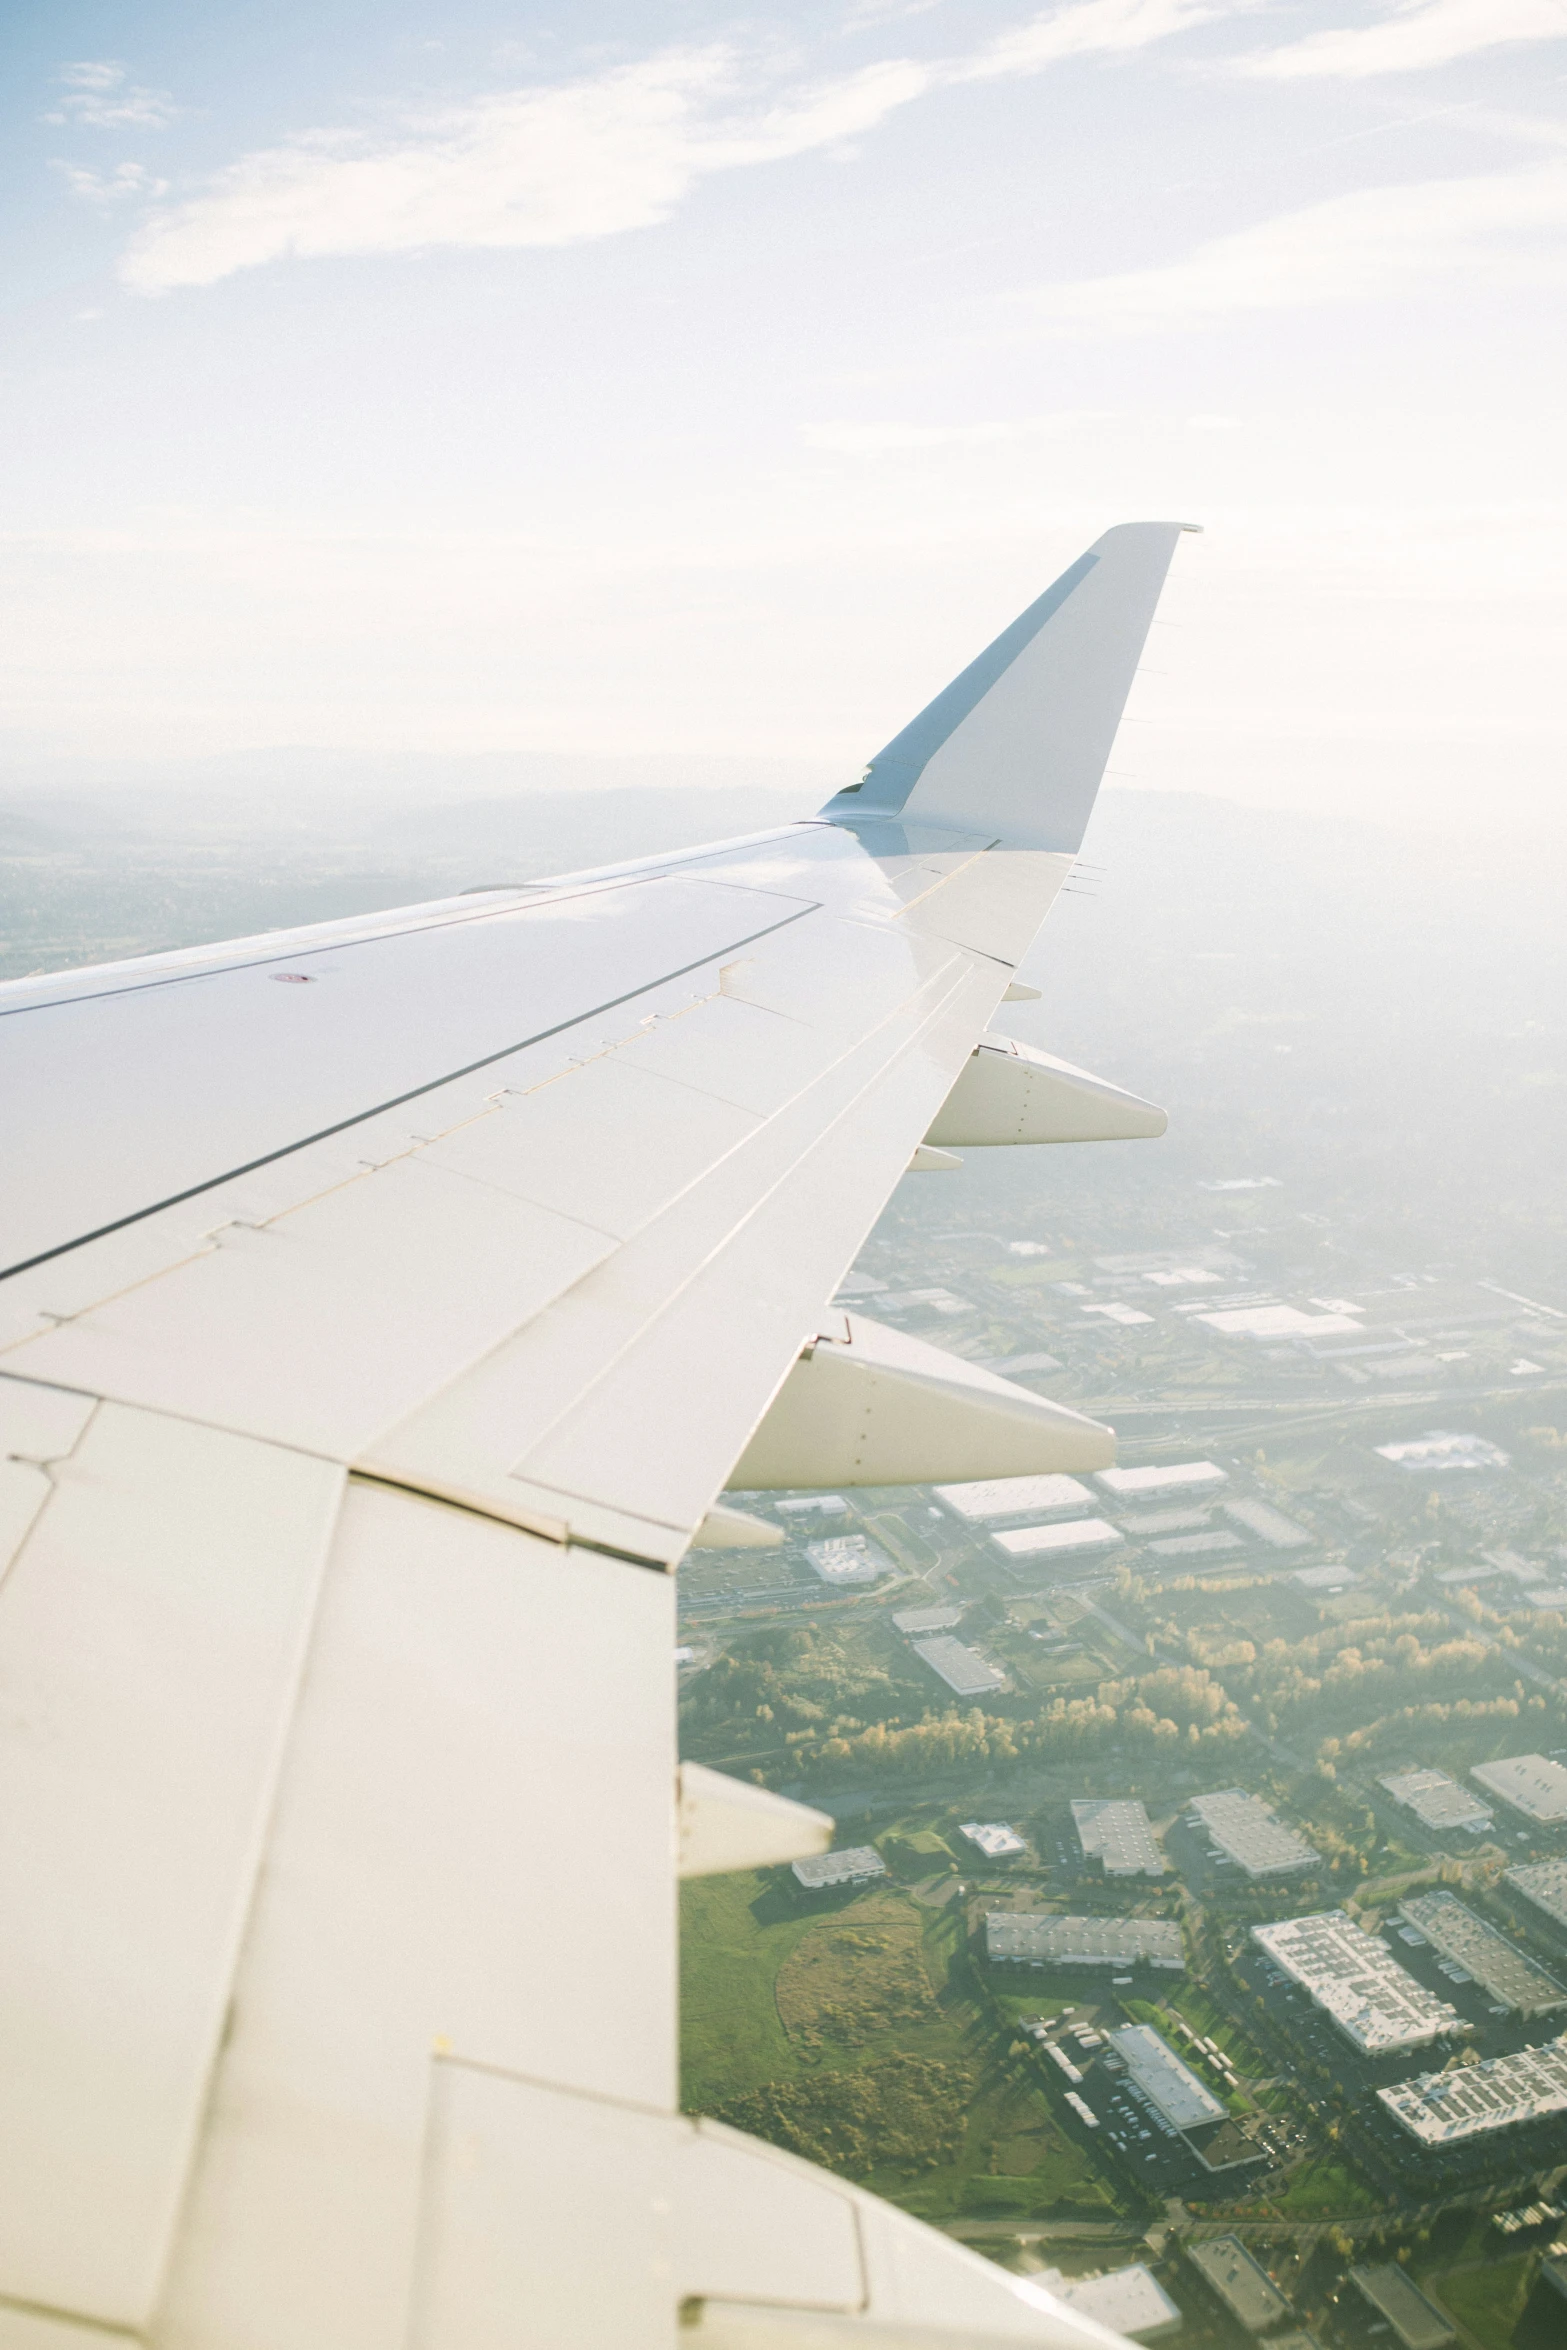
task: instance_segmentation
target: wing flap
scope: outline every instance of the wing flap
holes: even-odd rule
[[[104,1405],[50,1476],[51,1494],[0,1591],[0,1870],[12,1893],[0,1956],[0,2067],[6,2082],[5,2128],[0,2134],[0,2295],[135,2328],[149,2318],[172,2233],[220,2035],[341,1481],[331,1465],[145,1413]]]

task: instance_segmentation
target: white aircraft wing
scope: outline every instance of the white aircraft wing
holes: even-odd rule
[[[1105,1462],[1107,1431],[827,1304],[898,1179],[939,1119],[940,1146],[1158,1131],[1160,1113],[986,1028],[1077,850],[1179,526],[1112,530],[815,821],[661,861],[12,985],[0,991],[0,1083],[8,1110],[0,1295],[0,1866],[10,1895],[0,1965],[0,2350],[84,2350],[111,2337],[177,2350],[596,2350],[674,2344],[1108,2342],[1103,2330],[841,2181],[676,2109],[676,1875],[819,1850],[830,1822],[676,1761],[673,1570],[691,1542],[760,1538],[724,1488],[915,1480]]]

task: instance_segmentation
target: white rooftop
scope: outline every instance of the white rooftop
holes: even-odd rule
[[[1271,1338],[1301,1335],[1359,1334],[1365,1325],[1348,1313],[1309,1313],[1289,1305],[1272,1305],[1204,1313],[1193,1318],[1224,1334]]]
[[[1145,2025],[1130,2025],[1109,2034],[1112,2047],[1125,2063],[1129,2075],[1173,2128],[1184,2131],[1224,2118],[1227,2109],[1182,2061],[1155,2030]]]
[[[1554,1859],[1542,1863],[1517,1866],[1506,1870],[1506,1878],[1536,1906],[1567,1930],[1567,1859]]]
[[[873,1583],[887,1570],[887,1563],[862,1534],[822,1538],[806,1545],[806,1555],[814,1571],[824,1583],[835,1587]]]
[[[1396,1961],[1383,1942],[1354,1923],[1343,1911],[1337,1910],[1253,1927],[1252,1938],[1282,1971],[1301,1987],[1359,2049],[1373,2055],[1422,2045],[1459,2025],[1456,2010],[1430,1992]]]
[[[1164,1873],[1165,1864],[1153,1835],[1144,1803],[1132,1799],[1075,1800],[1070,1806],[1084,1858],[1099,1858],[1107,1875],[1144,1874],[1154,1876]]]
[[[1289,2304],[1265,2272],[1236,2236],[1227,2235],[1187,2246],[1188,2258],[1249,2331],[1256,2334],[1289,2314]]]
[[[1379,1783],[1398,1801],[1430,1828],[1460,1827],[1475,1833],[1490,1825],[1494,1815],[1478,1798],[1439,1769],[1421,1769],[1384,1776]]]
[[[1228,1482],[1226,1472],[1211,1462],[1198,1462],[1154,1465],[1135,1468],[1115,1468],[1097,1473],[1096,1480],[1102,1490],[1114,1496],[1132,1498],[1165,1491],[1192,1490],[1219,1485]]]
[[[1481,1785],[1536,1822],[1553,1823],[1567,1820],[1567,1767],[1542,1755],[1534,1754],[1503,1759],[1473,1766],[1470,1773]]]
[[[1294,1549],[1310,1545],[1315,1537],[1267,1503],[1254,1497],[1237,1497],[1225,1500],[1222,1506],[1225,1515],[1258,1536],[1272,1547],[1279,1549]]]
[[[894,1612],[891,1620],[897,1630],[906,1635],[935,1632],[949,1629],[962,1621],[963,1608],[952,1606],[931,1606]]]
[[[1411,1471],[1465,1470],[1507,1466],[1511,1457],[1487,1440],[1475,1435],[1432,1432],[1422,1437],[1375,1448],[1380,1457]]]
[[[795,1861],[792,1871],[801,1884],[812,1890],[844,1883],[868,1881],[886,1874],[885,1864],[873,1846],[841,1849]]]
[[[1044,1964],[1120,1965],[1153,1964],[1172,1971],[1185,1969],[1181,1930],[1176,1920],[1101,1917],[1087,1918],[1045,1913],[994,1910],[986,1918],[987,1954],[991,1959]]]
[[[1439,1890],[1403,1899],[1398,1913],[1444,1957],[1479,1983],[1490,1998],[1528,2017],[1567,2006],[1567,1988],[1450,1892]]]
[[[1148,2339],[1181,2323],[1181,2311],[1145,2265],[1136,2264],[1097,2276],[1067,2280],[1058,2269],[1045,2269],[1034,2280],[1077,2313],[1130,2339]]]
[[[1094,1499],[1088,1488],[1073,1477],[1060,1473],[983,1480],[935,1487],[936,1497],[957,1515],[971,1522],[1033,1512],[1060,1512],[1092,1509]]]
[[[1454,2066],[1440,2074],[1424,2074],[1377,2092],[1383,2103],[1408,2132],[1426,2145],[1445,2145],[1512,2126],[1567,2113],[1567,2035],[1539,2047],[1529,2048],[1470,2067]]]
[[[984,1823],[972,1822],[961,1825],[960,1832],[971,1843],[990,1858],[1012,1857],[1025,1852],[1027,1847],[1025,1842],[1010,1825],[999,1823]]]
[[[1002,1685],[1005,1676],[974,1649],[952,1637],[939,1634],[913,1643],[913,1652],[959,1696],[975,1696],[988,1693]]]
[[[1316,1862],[1317,1856],[1312,1846],[1294,1831],[1282,1825],[1269,1805],[1241,1789],[1229,1789],[1194,1798],[1189,1808],[1217,1846],[1252,1877],[1291,1872]]]
[[[1045,1526],[1035,1526],[997,1533],[990,1538],[1002,1550],[1015,1557],[1061,1556],[1119,1546],[1125,1539],[1116,1528],[1101,1518],[1094,1517]]]

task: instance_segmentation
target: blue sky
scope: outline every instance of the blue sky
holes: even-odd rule
[[[3,75],[4,739],[15,774],[82,757],[124,765],[289,744],[355,752],[564,750],[795,762],[830,781],[862,759],[1106,523],[1151,513],[1198,519],[1118,760],[1140,782],[1469,824],[1560,821],[1567,207],[1567,0],[1068,0],[1065,6],[820,4],[745,16],[719,6],[162,6],[12,6]]]

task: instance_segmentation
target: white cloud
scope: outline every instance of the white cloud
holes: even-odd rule
[[[1325,29],[1293,44],[1243,59],[1238,70],[1254,76],[1285,78],[1328,76],[1352,78],[1432,69],[1483,50],[1507,44],[1567,37],[1567,0],[1405,0],[1380,22],[1351,28]]]
[[[1550,164],[1523,171],[1361,190],[1283,215],[1202,245],[1187,257],[1164,267],[1048,287],[1028,298],[1039,315],[1066,325],[1113,331],[1137,331],[1239,312],[1358,300],[1394,291],[1405,281],[1476,267],[1533,277],[1560,272],[1567,221],[1567,165]]]
[[[61,173],[75,195],[104,207],[130,198],[155,199],[168,191],[169,182],[156,177],[144,166],[135,162],[123,162],[112,172],[100,172],[56,159],[54,166]]]
[[[236,161],[192,200],[152,217],[133,240],[121,262],[122,281],[142,293],[211,284],[238,270],[281,258],[405,253],[433,247],[504,248],[559,246],[659,224],[707,175],[838,146],[941,84],[1035,73],[1063,57],[1138,49],[1212,16],[1237,0],[1077,0],[954,60],[890,59],[824,82],[769,88],[766,67],[731,45],[669,50],[574,82],[533,86],[484,97],[378,136],[339,130],[309,132]]]
[[[1204,22],[1234,12],[1236,0],[1078,0],[1076,4],[1045,14],[1010,32],[998,36],[967,63],[953,67],[953,79],[987,79],[1033,72],[1072,56],[1122,53],[1139,49]]]
[[[807,447],[847,456],[883,456],[945,448],[974,448],[1054,435],[1085,424],[1103,421],[1107,411],[1082,410],[1009,420],[980,421],[966,424],[935,425],[889,422],[826,422],[803,426],[801,436]]]
[[[48,117],[52,121],[69,121],[96,128],[163,128],[175,119],[178,111],[168,93],[131,84],[126,66],[115,60],[84,60],[65,65],[58,76],[65,91],[59,112]]]

